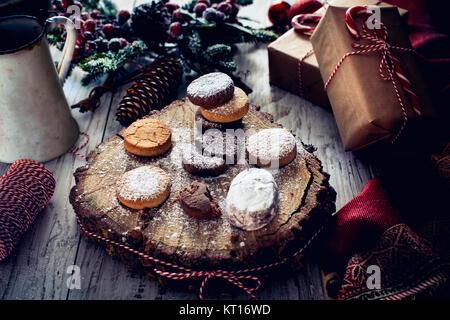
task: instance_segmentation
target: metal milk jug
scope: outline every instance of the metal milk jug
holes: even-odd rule
[[[79,135],[79,128],[71,113],[62,88],[62,84],[67,74],[73,54],[76,41],[76,30],[72,21],[64,17],[51,17],[42,26],[35,17],[19,15],[0,18],[0,161],[10,163],[20,158],[27,158],[42,162],[53,159],[67,152],[75,143]],[[61,60],[57,68],[55,68],[46,37],[46,31],[58,25],[64,25],[67,31],[67,36]]]

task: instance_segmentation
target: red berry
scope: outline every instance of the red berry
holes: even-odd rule
[[[94,19],[96,19],[100,17],[101,15],[100,11],[95,9],[96,10],[92,10],[90,13],[90,16]]]
[[[181,35],[182,25],[181,23],[177,21],[172,23],[169,28],[169,36],[175,39]]]
[[[279,0],[277,0],[271,4],[268,11],[268,15],[269,19],[274,25],[278,25],[283,26],[288,24],[288,13],[290,6],[290,4],[285,1]]]
[[[174,11],[172,15],[172,19],[175,23],[175,21],[182,22],[184,21],[184,19],[183,15],[180,10],[181,9],[178,9]]]
[[[323,6],[322,3],[316,0],[297,0],[290,8],[288,12],[288,21],[291,21],[293,17],[299,14],[302,14],[313,13],[319,9]]]
[[[180,8],[180,6],[179,5],[174,3],[169,2],[165,4],[166,8],[169,13],[170,14],[171,14],[176,10]]]
[[[88,19],[88,20],[84,22],[84,28],[86,31],[93,32],[96,30],[96,24],[95,20],[91,19]]]
[[[231,14],[233,9],[232,4],[231,4],[227,2],[222,2],[217,6],[217,10],[222,12],[227,16]]]
[[[74,0],[62,0],[62,4],[65,9],[67,9],[69,6],[74,5]]]
[[[121,44],[121,48],[122,48],[126,47],[129,43],[128,42],[125,38],[119,38],[120,44]]]
[[[197,17],[201,17],[203,13],[208,7],[205,3],[197,3],[194,8],[194,13],[195,13]]]
[[[123,24],[129,20],[131,16],[130,12],[127,10],[121,10],[118,14],[118,20],[120,24]]]
[[[110,39],[114,37],[115,33],[115,29],[114,25],[110,24],[105,24],[102,28],[103,33],[104,33],[106,38]]]
[[[233,18],[237,17],[238,14],[240,9],[239,5],[234,2],[228,1],[227,2],[231,4],[232,8],[232,10],[230,14],[230,17]]]

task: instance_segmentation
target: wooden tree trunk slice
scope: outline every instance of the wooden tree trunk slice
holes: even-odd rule
[[[173,131],[173,147],[165,154],[155,158],[136,157],[124,149],[121,133],[113,136],[90,154],[86,165],[77,169],[74,175],[76,183],[70,194],[70,202],[86,229],[94,233],[129,246],[157,258],[197,270],[211,270],[219,269],[232,270],[269,264],[285,257],[289,258],[323,225],[335,210],[335,192],[329,185],[329,175],[323,172],[320,161],[298,141],[298,155],[295,160],[273,174],[279,189],[279,213],[268,226],[253,232],[247,232],[230,225],[224,212],[222,217],[209,220],[197,220],[185,214],[176,199],[179,192],[195,180],[206,183],[222,209],[231,182],[235,176],[251,165],[241,164],[231,166],[222,175],[215,177],[201,177],[185,172],[181,162],[181,151],[184,145],[193,142],[193,130],[196,106],[186,100],[178,100],[161,110],[150,115],[165,122]],[[149,163],[167,171],[172,183],[170,196],[159,208],[134,210],[121,205],[116,198],[116,181],[125,172]],[[256,131],[281,125],[272,122],[272,117],[253,105],[243,121],[244,130],[252,129]],[[113,245],[103,243],[108,253],[121,258],[129,267],[154,267],[153,263]]]

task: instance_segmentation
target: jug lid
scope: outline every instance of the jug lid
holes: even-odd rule
[[[36,17],[24,15],[13,15],[15,16],[0,17],[0,55],[13,53],[32,46],[40,41],[45,33],[45,29]]]

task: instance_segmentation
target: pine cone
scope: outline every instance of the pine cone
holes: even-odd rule
[[[171,19],[163,1],[159,0],[155,0],[150,3],[142,4],[135,8],[131,18],[131,25],[136,35],[144,41],[148,47],[152,48],[161,44],[167,40],[168,32]]]
[[[163,107],[168,103],[170,98],[176,91],[180,83],[183,72],[181,64],[174,57],[165,57],[158,59],[149,66],[145,68],[142,76],[128,89],[126,94],[122,100],[116,112],[116,118],[123,126],[127,126],[146,115],[153,109],[159,109]]]

